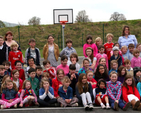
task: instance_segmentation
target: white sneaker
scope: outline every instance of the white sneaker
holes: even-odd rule
[[[89,108],[91,111],[94,107],[92,103],[90,105],[89,103]]]
[[[106,109],[110,109],[111,107],[108,105],[106,105]]]
[[[102,106],[101,104],[101,108],[104,109],[107,107],[103,104]]]
[[[88,110],[89,108],[89,106],[87,104],[84,106],[85,110]]]

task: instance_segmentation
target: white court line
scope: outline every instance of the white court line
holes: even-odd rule
[[[53,108],[22,108],[18,109],[20,108],[14,109],[0,109],[0,111],[19,111],[17,110],[21,111],[28,110],[28,111],[35,110],[62,110],[75,109],[84,109],[84,107],[64,107],[66,108],[62,107],[57,107]],[[94,109],[97,109],[102,107],[94,107]]]

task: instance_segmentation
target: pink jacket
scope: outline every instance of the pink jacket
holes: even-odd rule
[[[93,50],[94,58],[98,52],[97,46],[93,43],[94,44],[89,45],[91,44],[84,44],[83,47],[83,53],[86,58],[87,56],[86,54],[85,51],[87,47],[91,47]]]
[[[96,69],[99,63],[100,58],[103,58],[101,57],[105,58],[106,60],[106,66],[108,70],[108,58],[106,54],[104,53],[102,57],[101,54],[99,52],[98,55],[97,53],[95,57],[97,58],[96,64],[95,67]]]
[[[134,57],[131,59],[131,66],[132,68],[137,67],[141,67],[141,58],[139,56],[138,58]]]

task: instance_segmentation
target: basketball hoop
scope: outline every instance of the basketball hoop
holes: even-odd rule
[[[65,28],[65,24],[69,21],[60,21],[60,25],[61,23],[63,30]]]

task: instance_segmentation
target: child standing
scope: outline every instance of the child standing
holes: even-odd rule
[[[82,101],[83,105],[85,109],[86,110],[90,109],[90,110],[94,108],[92,102],[92,94],[93,96],[92,92],[92,88],[91,84],[87,82],[87,79],[86,74],[82,73],[83,74],[80,74],[77,85],[76,86],[76,95],[78,99],[78,100]]]
[[[127,71],[127,75],[129,75],[133,76],[134,72],[132,67],[131,66],[131,61],[128,59],[124,61],[125,66]]]
[[[19,77],[23,82],[25,79],[25,73],[23,68],[22,70],[22,63],[20,61],[16,61],[15,64],[15,69],[19,71]]]
[[[86,72],[87,80],[91,85],[93,90],[95,87],[96,89],[97,83],[97,82],[94,78],[94,73],[92,71],[88,71]]]
[[[79,76],[81,73],[87,74],[85,73],[89,70],[94,71],[90,68],[89,67],[89,60],[88,59],[84,59],[83,62],[83,67],[81,68],[80,69],[78,73]]]
[[[121,100],[122,85],[121,82],[117,81],[118,77],[117,73],[113,71],[113,72],[110,73],[110,81],[107,82],[107,92],[109,99],[110,105],[111,103],[111,108],[117,111],[119,110],[118,106],[124,110],[128,110],[127,109],[130,105],[130,103],[129,102],[125,104],[123,101],[124,100]]]
[[[12,80],[8,79],[4,82],[2,89],[2,99],[1,97],[2,101],[2,103],[0,99],[0,104],[2,104],[1,107],[1,109],[8,108],[12,107],[13,105],[16,109],[18,103],[20,102],[20,98],[18,98],[18,91],[16,86],[15,83],[12,82]]]
[[[41,106],[46,107],[51,105],[49,104],[53,104],[58,101],[56,99],[54,96],[54,91],[52,87],[51,87],[48,79],[44,78],[41,80],[41,88],[39,90],[39,97],[38,102],[40,105]]]
[[[64,76],[64,71],[62,69],[58,69],[57,72],[57,77],[56,78],[52,80],[52,86],[54,90],[54,95],[57,99],[59,97],[58,92],[59,87],[63,86],[62,85],[62,79],[63,79],[65,75]]]
[[[96,105],[101,105],[102,108],[105,109],[103,108],[110,109],[108,96],[107,93],[106,88],[106,84],[105,80],[101,79],[100,78],[97,85],[98,87],[94,89],[93,88],[93,93],[95,100]],[[106,105],[107,106],[104,105],[105,103]]]
[[[109,66],[108,66],[110,70],[110,60],[111,56],[110,51],[111,53],[114,43],[112,42],[113,36],[114,38],[113,34],[109,33],[106,35],[107,41],[108,42],[104,44],[105,49],[105,53],[106,53],[108,57],[108,62]]]
[[[93,50],[93,56],[95,56],[98,52],[98,50],[96,44],[93,43],[93,40],[91,35],[88,35],[86,39],[86,42],[83,46],[83,54],[86,58],[87,56],[85,52],[87,52],[85,50],[87,49],[85,48],[91,47]]]
[[[32,88],[34,91],[37,97],[39,94],[39,81],[36,77],[35,79],[36,71],[36,70],[32,68],[31,68],[28,70],[29,76],[30,77],[26,80],[29,80],[32,86]]]
[[[21,56],[23,56],[21,51],[18,50],[18,44],[15,42],[14,41],[11,45],[11,51],[9,53],[9,59],[8,57],[9,61],[10,63],[11,61],[11,68],[14,69],[15,69],[15,61],[19,60],[20,61],[23,63],[23,57]]]
[[[72,53],[76,53],[76,50],[72,47],[72,43],[73,43],[71,39],[67,39],[66,42],[67,47],[65,48],[61,51],[59,56],[62,57],[64,55],[65,55],[69,58],[67,59],[70,60],[70,56]]]
[[[76,68],[74,64],[70,64],[69,69],[69,73],[67,75],[70,79],[71,81],[70,86],[73,90],[73,95],[75,96],[76,95],[75,92],[75,87],[78,81],[78,74],[76,72]]]
[[[38,80],[39,82],[39,84],[42,78],[42,76],[43,70],[41,66],[37,66],[36,69],[36,76],[35,76]]]
[[[102,46],[102,41],[101,37],[97,37],[95,40],[95,44],[97,48],[97,54],[98,52],[98,48],[101,44]],[[95,54],[94,58],[96,56]]]
[[[131,61],[131,60],[134,56],[133,57],[133,52],[135,47],[134,44],[129,44],[128,47],[129,51],[127,52],[129,52],[128,57],[130,61]]]
[[[110,69],[108,74],[109,76],[112,71],[113,71],[117,72],[118,68],[118,64],[117,60],[112,60],[111,63],[111,69]]]
[[[28,66],[29,64],[28,63],[28,59],[29,57],[33,57],[35,60],[35,64],[39,66],[40,64],[40,58],[41,58],[40,54],[40,50],[39,49],[35,47],[36,43],[35,39],[31,38],[33,39],[30,39],[28,45],[29,43],[30,47],[26,49],[25,56],[25,61]]]
[[[57,100],[60,104],[61,102],[61,107],[72,106],[72,107],[77,106],[78,106],[78,102],[77,104],[78,100],[76,97],[73,97],[73,89],[69,86],[71,82],[69,78],[67,77],[69,76],[65,76],[62,81],[63,86],[60,87],[58,91],[59,96],[60,96]]]
[[[123,100],[126,102],[131,102],[133,110],[141,110],[140,96],[138,91],[135,85],[135,84],[134,80],[132,76],[128,75],[127,77],[126,75],[123,85],[122,92]]]
[[[102,57],[106,59],[106,66],[108,70],[108,59],[107,54],[104,53],[105,48],[104,47],[103,45],[102,45],[98,47],[99,53],[95,56],[94,61],[94,66],[96,69],[99,63],[100,58],[102,58]]]
[[[23,82],[19,77],[19,71],[17,70],[13,70],[12,72],[12,76],[11,80],[15,83],[18,89],[18,91],[22,89]]]
[[[126,68],[125,67],[121,65],[118,69],[118,82],[119,80],[122,84],[123,83],[125,78],[127,74]]]
[[[113,50],[113,56],[111,56],[110,60],[112,61],[113,60],[117,60],[118,64],[118,68],[121,64],[122,66],[122,58],[119,54],[119,48],[115,46],[114,46],[112,50]]]
[[[3,45],[4,41],[2,36],[0,36],[0,64],[1,66],[3,62],[7,60],[8,60],[8,47],[5,46],[7,45]]]
[[[45,69],[43,72],[48,72],[49,74],[49,78],[52,79],[56,77],[56,69],[55,68],[51,66],[50,61],[46,60],[44,60],[43,63],[43,65]]]
[[[56,70],[61,69],[64,71],[64,72],[66,76],[69,72],[69,66],[67,65],[68,57],[65,55],[64,54],[61,58],[61,64],[57,66]]]
[[[132,68],[137,67],[141,67],[141,58],[139,56],[139,50],[137,49],[136,48],[133,52],[134,57],[131,59],[131,66]]]
[[[23,107],[24,104],[28,102],[27,106],[30,106],[32,103],[33,102],[36,104],[34,105],[39,105],[37,101],[37,97],[35,93],[34,94],[34,90],[30,87],[32,87],[30,81],[29,80],[25,80],[23,83],[23,89],[22,89],[20,97],[21,101],[20,105],[18,106]]]

